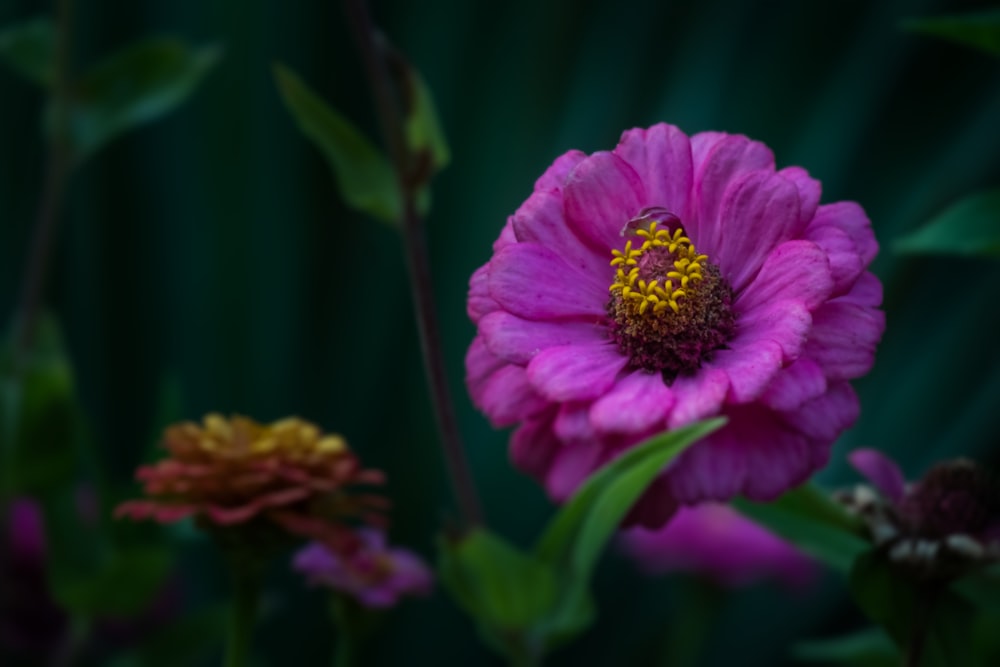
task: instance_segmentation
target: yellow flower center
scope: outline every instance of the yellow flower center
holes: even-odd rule
[[[215,413],[204,416],[203,429],[192,423],[184,425],[185,434],[197,443],[202,452],[219,458],[238,459],[260,458],[277,455],[286,460],[297,461],[313,461],[338,456],[348,451],[345,440],[338,435],[323,435],[317,426],[298,418],[285,418],[268,425],[262,425],[249,418],[237,416],[229,420]]]
[[[657,229],[659,222],[651,222],[649,229],[638,229],[635,234],[645,239],[638,249],[632,247],[632,240],[628,241],[623,251],[612,249],[613,259],[610,264],[617,267],[615,279],[609,289],[612,293],[620,289],[623,299],[640,315],[651,309],[652,314],[664,314],[668,307],[675,313],[679,313],[680,308],[678,300],[687,294],[686,289],[694,283],[702,280],[702,263],[708,259],[707,255],[699,255],[691,241],[679,227],[672,233],[667,229]],[[653,248],[664,248],[672,257],[672,270],[666,272],[662,284],[660,279],[647,280],[640,278],[639,260]]]

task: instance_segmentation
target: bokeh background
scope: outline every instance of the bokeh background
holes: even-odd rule
[[[862,419],[839,443],[820,481],[837,486],[855,482],[842,459],[852,446],[875,446],[894,454],[912,477],[940,458],[964,455],[996,462],[1000,388],[997,304],[1000,266],[989,260],[894,254],[893,243],[962,196],[1000,183],[1000,62],[982,52],[900,29],[904,19],[983,8],[983,2],[837,0],[825,2],[711,0],[702,2],[387,0],[372,3],[377,23],[423,73],[433,92],[452,150],[453,162],[434,182],[429,244],[447,359],[463,430],[491,527],[526,545],[552,513],[543,491],[508,465],[505,442],[472,407],[463,389],[463,356],[474,332],[463,309],[468,277],[490,255],[490,244],[546,166],[566,149],[609,150],[623,129],[667,120],[689,133],[712,129],[745,134],[771,145],[780,166],[803,165],[824,183],[823,201],[857,200],[866,208],[883,249],[873,268],[885,285],[886,333],[872,374],[855,384],[862,398]],[[136,38],[160,33],[224,47],[224,57],[190,100],[163,120],[122,137],[75,173],[67,191],[47,298],[62,325],[109,502],[135,492],[130,471],[147,456],[164,419],[197,418],[209,411],[238,412],[266,421],[295,413],[345,435],[367,462],[388,472],[394,506],[392,538],[433,557],[435,533],[456,516],[441,462],[422,370],[399,237],[392,230],[344,207],[321,155],[299,133],[277,94],[270,66],[283,62],[373,137],[377,128],[361,66],[339,2],[77,1],[72,62],[77,71]],[[862,624],[840,581],[830,574],[805,593],[788,594],[767,584],[726,596],[714,611],[699,665],[793,665],[787,647],[801,639],[831,636]],[[551,664],[662,664],[670,636],[704,606],[703,592],[678,577],[647,581],[611,552],[598,576],[599,622],[579,643],[554,655]],[[42,179],[41,92],[5,68],[0,71],[0,313],[13,314]],[[477,640],[473,627],[439,589],[431,600],[406,603],[391,616],[369,656],[372,664],[500,664]],[[324,595],[304,588],[282,565],[274,567],[257,638],[261,664],[326,665],[330,643]],[[185,615],[223,599],[226,580],[209,544],[191,532],[174,531]],[[50,10],[49,3],[9,0],[0,3],[0,26]]]

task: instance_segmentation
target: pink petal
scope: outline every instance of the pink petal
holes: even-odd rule
[[[648,129],[634,129],[624,132],[614,153],[625,160],[639,176],[645,189],[648,205],[662,207],[675,214],[683,221],[689,219],[689,200],[693,179],[691,149],[688,137],[675,126],[660,123]]]
[[[714,254],[699,247],[699,252],[705,252],[722,270],[735,292],[740,293],[753,278],[771,252],[780,244],[797,236],[802,231],[798,191],[793,183],[781,176],[764,171],[759,171],[747,175],[727,190],[719,212],[718,232]]]
[[[811,227],[832,226],[842,230],[852,239],[862,260],[864,266],[869,265],[878,252],[878,245],[871,228],[871,223],[861,206],[855,202],[841,201],[819,207]]]
[[[848,454],[848,460],[855,469],[872,483],[886,499],[896,503],[900,502],[904,496],[906,482],[902,472],[896,463],[879,451],[872,449],[857,449]]]
[[[669,417],[669,428],[674,429],[718,414],[724,402],[729,386],[729,378],[726,372],[718,369],[703,368],[694,375],[677,377],[670,388],[676,399],[673,409]]]
[[[556,251],[565,262],[582,273],[610,276],[612,272],[609,267],[610,252],[597,253],[586,246],[568,229],[563,212],[563,196],[556,190],[534,192],[513,215],[513,227],[518,240],[522,242],[534,242]]]
[[[558,502],[566,501],[585,479],[603,463],[603,453],[599,444],[595,440],[564,445],[555,455],[545,480],[545,485],[551,497]]]
[[[741,135],[720,135],[716,133],[703,133],[691,139],[694,162],[693,198],[695,202],[692,219],[684,222],[686,230],[700,252],[708,254],[711,258],[718,251],[723,231],[720,218],[724,197],[732,184],[743,179],[748,174],[761,169],[770,174],[774,169],[774,156],[768,147]]]
[[[811,311],[829,297],[833,286],[828,258],[825,253],[816,245],[808,241],[796,240],[781,244],[769,254],[758,274],[737,299],[736,308],[741,313],[763,307],[770,303],[789,299],[801,302]]]
[[[813,313],[813,329],[802,352],[819,363],[830,380],[842,380],[860,377],[870,370],[874,362],[874,352],[885,328],[885,317],[882,311],[849,303],[832,301],[822,306]]]
[[[499,428],[509,426],[522,421],[528,417],[539,412],[549,404],[536,393],[528,382],[525,369],[519,366],[507,365],[496,371],[483,382],[476,396],[476,406],[490,418],[492,426]]]
[[[489,295],[489,263],[475,270],[470,278],[468,299],[466,308],[468,317],[476,324],[484,315],[500,308],[499,304]]]
[[[609,263],[612,249],[619,249],[625,245],[621,232],[628,221],[643,208],[650,205],[639,176],[624,160],[611,152],[598,152],[583,161],[570,173],[564,192],[564,207],[568,225],[576,235],[598,253],[607,253]]]
[[[563,442],[568,442],[594,439],[598,437],[589,418],[590,402],[572,402],[570,403],[563,403],[560,407],[553,423],[553,430],[556,436]]]
[[[604,318],[609,285],[591,275],[574,270],[552,249],[533,243],[518,243],[500,250],[490,262],[489,284],[491,296],[504,308],[517,315],[530,319],[553,319],[561,317],[585,316]]]
[[[871,272],[865,272],[859,276],[857,280],[846,295],[839,297],[833,301],[837,303],[848,303],[861,306],[877,307],[881,305],[883,298],[883,288],[881,283]]]
[[[820,182],[810,177],[807,171],[801,167],[793,166],[781,170],[776,173],[792,182],[796,187],[799,193],[800,209],[800,225],[803,229],[813,218],[817,211],[822,189]]]
[[[578,150],[571,150],[558,157],[552,164],[536,181],[535,186],[535,191],[546,191],[563,188],[569,173],[582,161],[587,157],[586,154]]]
[[[763,340],[741,348],[717,351],[708,366],[724,371],[729,379],[728,401],[732,403],[745,403],[757,399],[782,367],[783,354],[781,346],[771,340]]]
[[[746,476],[746,466],[740,445],[731,431],[731,423],[696,443],[680,455],[664,475],[663,480],[676,504],[694,504],[708,500],[728,500],[740,492]]]
[[[474,402],[478,400],[477,398],[481,392],[484,384],[492,374],[507,364],[504,360],[493,354],[486,345],[482,337],[478,336],[473,339],[466,354],[465,361],[467,385]]]
[[[549,348],[535,356],[528,366],[528,379],[538,392],[552,401],[592,400],[600,397],[614,385],[618,372],[629,362],[612,343],[589,345],[572,345]]]
[[[743,347],[762,340],[770,340],[781,346],[785,361],[792,361],[799,357],[810,333],[813,319],[805,305],[798,301],[788,300],[774,302],[767,306],[753,311],[740,317],[737,323],[737,333],[729,345],[734,348]]]
[[[800,406],[807,401],[814,399],[826,392],[827,384],[825,376],[821,368],[812,360],[806,357],[801,357],[793,363],[780,371],[774,378],[761,397],[761,403],[775,410],[792,410]]]
[[[607,330],[605,326],[582,322],[560,321],[536,321],[522,319],[501,310],[485,316],[479,323],[479,333],[492,353],[501,358],[514,363],[525,365],[540,352],[551,347],[579,344],[596,344],[607,340]]]
[[[833,294],[842,294],[847,291],[856,280],[863,270],[862,260],[853,241],[843,230],[827,225],[806,230],[806,238],[815,243],[827,254],[830,264],[831,277],[833,278]]]
[[[499,236],[492,245],[492,249],[495,253],[507,246],[517,243],[516,236],[514,232],[512,223],[513,219],[511,215],[508,219]]]
[[[666,417],[674,401],[674,396],[659,374],[651,374],[642,370],[633,372],[618,382],[613,389],[595,402],[589,412],[590,422],[597,431],[604,433],[640,433],[657,426],[665,426]]]
[[[562,445],[552,432],[552,416],[555,410],[549,410],[526,420],[514,433],[511,438],[509,454],[513,465],[518,469],[527,474],[540,479],[544,478],[556,453]]]
[[[827,393],[804,403],[794,410],[778,413],[784,421],[817,442],[831,444],[845,430],[854,424],[860,412],[859,402],[856,394],[848,382],[830,383]],[[828,447],[818,450],[822,457],[822,463],[825,463]]]

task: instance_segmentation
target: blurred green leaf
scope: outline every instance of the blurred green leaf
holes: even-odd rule
[[[441,541],[439,571],[441,580],[464,610],[477,620],[481,632],[490,644],[508,655],[525,650],[536,656],[541,647],[524,647],[530,629],[552,610],[556,600],[556,572],[548,565],[525,554],[501,538],[485,530],[477,528],[456,542]]]
[[[990,610],[994,612],[1000,612],[1000,565],[995,565],[966,576],[957,581],[952,587],[955,592],[981,608]]]
[[[73,480],[77,462],[77,446],[81,421],[75,395],[72,369],[64,351],[61,333],[54,319],[46,316],[39,320],[33,346],[23,353],[16,350],[13,342],[6,343],[0,359],[0,481],[4,492],[37,496],[68,486]]]
[[[899,652],[890,637],[880,628],[868,628],[855,633],[832,639],[816,640],[801,642],[792,647],[791,654],[797,660],[807,662],[818,662],[830,665],[841,665],[847,667],[898,667],[900,660]]]
[[[958,255],[1000,257],[1000,188],[968,196],[952,205],[919,230],[896,242],[895,251],[907,253],[958,254]]]
[[[824,491],[814,484],[808,483],[787,492],[771,503],[757,503],[737,498],[733,503],[734,507],[746,516],[766,527],[797,546],[807,553],[840,571],[848,572],[856,558],[870,548],[869,543],[862,538],[860,521],[831,499]]]
[[[50,571],[50,583],[54,596],[66,608],[85,617],[121,617],[133,615],[143,610],[161,589],[168,573],[172,560],[170,552],[162,548],[143,546],[131,546],[115,549],[94,572],[76,567],[60,567],[58,558]],[[87,539],[82,534],[85,528],[77,533],[83,539]]]
[[[344,117],[332,109],[300,80],[297,75],[283,65],[274,65],[274,74],[283,99],[301,131],[320,149],[330,166],[342,197],[348,205],[392,226],[398,224],[402,209],[394,172],[388,161],[368,139]]]
[[[43,87],[50,87],[54,78],[54,48],[55,41],[53,23],[47,18],[39,17],[3,29],[0,33],[0,59],[21,76]]]
[[[905,655],[910,646],[915,629],[924,632],[921,666],[926,667],[950,667],[956,665],[967,667],[985,666],[982,653],[975,651],[971,640],[976,610],[972,605],[939,584],[928,584],[906,576],[892,566],[884,553],[872,551],[857,558],[850,574],[850,589],[857,603],[872,621],[883,627]]]
[[[224,635],[228,616],[228,606],[219,605],[188,614],[150,635],[136,651],[114,667],[125,667],[129,665],[145,667],[170,667],[201,664],[206,655],[218,649],[221,639]]]
[[[551,644],[575,635],[590,622],[589,585],[593,570],[601,552],[635,502],[670,462],[692,444],[721,427],[726,418],[716,418],[654,436],[626,452],[591,476],[553,519],[536,546],[536,556],[560,572],[563,586],[559,599],[559,609],[548,621],[543,631]]]
[[[994,55],[1000,56],[1000,10],[987,10],[989,11],[959,15],[907,20],[903,25],[905,30],[933,35],[983,50]]]
[[[409,67],[408,76],[410,91],[410,102],[405,121],[406,138],[410,148],[415,154],[426,153],[430,158],[430,165],[432,173],[441,170],[450,162],[451,154],[439,120],[434,102],[430,91],[422,77],[415,69]]]
[[[125,131],[156,120],[173,110],[193,92],[220,58],[221,50],[215,46],[195,49],[177,40],[168,38],[150,38],[131,45],[102,61],[89,71],[75,84],[70,111],[70,131],[75,157],[82,160]]]

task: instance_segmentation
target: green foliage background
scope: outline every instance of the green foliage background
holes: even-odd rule
[[[447,354],[464,432],[492,527],[523,542],[538,534],[551,509],[542,491],[507,464],[504,433],[493,432],[462,391],[463,354],[474,332],[463,311],[468,276],[489,257],[491,242],[547,164],[567,149],[608,150],[624,129],[668,120],[690,133],[712,129],[746,134],[772,146],[780,165],[801,164],[824,183],[823,202],[852,199],[865,205],[883,249],[873,268],[884,283],[888,326],[873,373],[856,384],[862,398],[863,417],[835,448],[824,482],[853,482],[842,455],[853,446],[877,446],[898,457],[911,477],[939,458],[966,455],[996,462],[1000,419],[996,300],[1000,290],[1000,268],[994,260],[892,253],[893,243],[962,196],[1000,183],[1000,61],[982,52],[898,29],[903,19],[980,8],[984,2],[908,1],[758,1],[662,2],[397,0],[374,3],[375,20],[421,71],[433,93],[452,148],[452,163],[436,180],[429,224],[432,262]],[[386,469],[395,506],[393,538],[431,555],[435,530],[454,517],[427,400],[398,234],[344,207],[319,152],[302,138],[275,90],[270,65],[283,61],[373,137],[377,129],[361,65],[338,2],[115,2],[77,2],[73,63],[77,70],[138,37],[162,33],[224,48],[221,62],[189,101],[165,120],[129,134],[86,163],[70,182],[50,284],[50,303],[62,322],[102,473],[121,494],[132,492],[130,471],[149,454],[159,419],[198,418],[207,411],[240,412],[264,421],[295,413],[345,435],[368,463]],[[786,646],[795,639],[833,635],[861,622],[832,574],[807,595],[776,596],[767,586],[728,597],[708,631],[705,665],[776,665],[790,659]],[[579,644],[557,654],[552,664],[655,664],[668,635],[702,604],[680,580],[645,581],[614,555],[603,564],[598,579],[599,624]],[[0,69],[0,312],[12,314],[42,178],[41,93],[7,69]],[[389,621],[371,656],[374,664],[492,664],[471,628],[440,590],[431,601],[406,603]],[[281,566],[275,570],[259,637],[263,665],[324,663],[330,640],[322,595],[305,591]],[[205,541],[181,533],[178,560],[190,610],[213,602],[225,590],[220,566]],[[11,0],[0,3],[0,26],[47,11],[47,3]]]

